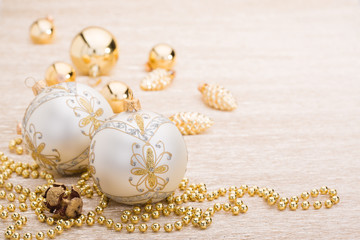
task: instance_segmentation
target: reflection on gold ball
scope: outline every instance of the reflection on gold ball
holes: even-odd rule
[[[74,68],[69,64],[62,62],[55,62],[46,70],[45,79],[47,86],[49,86],[64,82],[71,82],[75,81],[76,75]]]
[[[148,65],[150,69],[163,68],[161,69],[171,70],[173,67],[175,63],[175,51],[172,47],[167,44],[158,44],[152,48],[149,54],[149,58]]]
[[[53,19],[49,17],[45,18],[42,18],[35,21],[30,27],[30,36],[33,42],[37,44],[45,44],[50,43],[54,40],[55,34],[55,27],[53,23]]]
[[[125,99],[132,100],[133,98],[133,93],[129,86],[122,82],[116,81],[111,81],[104,86],[100,93],[104,96],[111,106],[114,112],[115,113],[119,113],[125,111]]]
[[[89,75],[95,77],[107,74],[117,62],[119,53],[115,37],[108,31],[100,27],[88,27],[83,30],[78,34],[74,38],[71,45],[70,52],[71,58],[75,66],[82,74]]]

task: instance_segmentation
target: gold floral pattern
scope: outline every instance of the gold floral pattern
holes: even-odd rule
[[[46,146],[47,145],[43,142],[37,145],[37,140],[41,140],[42,138],[42,133],[38,132],[37,133],[33,124],[30,124],[29,128],[29,133],[26,132],[25,135],[25,142],[28,149],[31,153],[32,158],[37,162],[50,169],[52,169],[57,166],[57,163],[60,162],[60,154],[57,149],[53,149],[54,154],[53,155],[49,155],[45,154],[42,153]],[[29,134],[30,133],[32,133],[32,139]]]
[[[84,115],[85,113],[85,117],[82,118],[79,122],[79,127],[84,128],[90,125],[88,132],[82,131],[84,135],[91,137],[92,137],[93,133],[98,129],[103,122],[103,121],[98,119],[99,117],[103,115],[104,111],[102,108],[95,110],[95,105],[96,101],[98,101],[95,97],[91,97],[90,100],[87,99],[81,96],[77,96],[76,99],[76,104],[75,100],[71,99],[67,101],[67,105],[72,108],[75,114],[75,116],[80,117]],[[88,93],[84,93],[85,96],[88,96]],[[75,104],[76,106],[72,106]]]
[[[153,192],[158,191],[164,189],[169,180],[168,178],[163,179],[165,178],[158,176],[165,173],[169,170],[169,166],[165,164],[159,165],[163,158],[167,158],[167,160],[171,160],[172,154],[166,151],[165,152],[165,147],[163,142],[159,141],[155,146],[160,153],[158,156],[154,147],[148,143],[144,144],[140,151],[140,145],[135,142],[132,146],[132,150],[133,154],[131,158],[131,165],[135,167],[130,171],[137,179],[135,184],[132,176],[129,179],[130,184],[136,187],[137,191],[144,192],[145,190]],[[141,154],[137,152],[141,151]]]

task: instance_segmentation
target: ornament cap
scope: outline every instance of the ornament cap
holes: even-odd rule
[[[127,112],[135,112],[141,110],[141,105],[139,99],[135,99],[137,98],[133,99],[124,99],[124,110]]]
[[[43,89],[46,88],[47,84],[46,86],[46,82],[45,80],[41,80],[36,82],[35,83],[32,87],[33,92],[36,97],[40,92],[42,92]]]

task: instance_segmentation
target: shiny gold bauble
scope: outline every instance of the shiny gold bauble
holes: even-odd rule
[[[95,77],[108,74],[113,67],[116,63],[118,59],[119,52],[116,40],[114,36],[108,31],[100,27],[88,27],[83,30],[78,34],[74,38],[71,45],[70,52],[71,58],[75,66],[82,74],[89,75]]]
[[[64,82],[71,82],[75,81],[76,75],[74,68],[69,64],[62,62],[55,62],[46,70],[45,79],[47,86],[50,86]]]
[[[149,54],[148,67],[150,68],[149,70],[160,68],[168,70],[170,70],[174,67],[176,55],[175,57],[175,51],[172,47],[167,44],[162,43],[154,46],[151,50]]]
[[[122,82],[118,81],[112,81],[108,83],[102,88],[101,93],[109,103],[113,109],[114,113],[119,113],[125,111],[125,105],[124,100],[126,99],[130,100],[133,99],[133,93],[129,86]]]
[[[55,34],[55,27],[53,23],[53,19],[50,17],[45,17],[47,18],[42,18],[35,21],[30,27],[30,36],[32,41],[37,44],[45,44],[50,43],[54,40]]]

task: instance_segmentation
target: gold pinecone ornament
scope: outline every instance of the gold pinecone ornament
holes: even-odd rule
[[[203,101],[209,106],[215,109],[220,110],[227,111],[231,111],[237,108],[237,104],[236,100],[233,96],[230,91],[223,87],[223,86],[215,84],[205,84],[207,83],[200,85],[198,89],[201,92]]]
[[[194,112],[180,112],[175,114],[168,118],[177,126],[177,127],[182,134],[183,135],[194,135],[203,133],[205,130],[212,126],[214,122],[208,117],[200,113]]]
[[[164,69],[159,68],[150,72],[142,81],[140,85],[141,89],[147,91],[155,91],[162,90],[169,86],[171,84],[174,77],[175,73],[174,71],[168,71]]]

